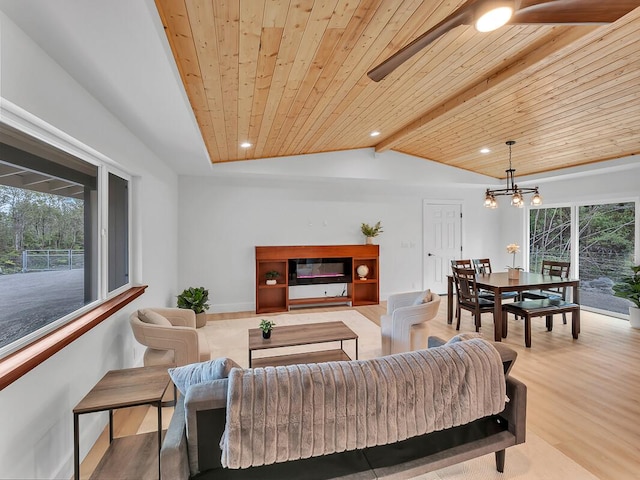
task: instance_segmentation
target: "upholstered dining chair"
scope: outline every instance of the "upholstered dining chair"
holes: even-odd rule
[[[543,299],[560,300],[567,301],[567,287],[557,287],[543,290],[534,290],[522,292],[522,299]],[[569,278],[570,268],[570,262],[559,261],[543,260],[541,269],[541,273],[544,275],[557,276],[563,278]],[[567,324],[566,313],[562,313],[563,317],[563,324]]]
[[[428,322],[436,317],[440,302],[440,295],[428,291],[398,293],[390,295],[387,301],[387,314],[380,317],[382,341],[382,354],[386,355],[427,348],[428,332]]]
[[[171,365],[180,366],[209,360],[211,356],[209,345],[204,334],[201,329],[196,329],[196,316],[193,310],[176,308],[145,308],[133,312],[130,317],[130,322],[134,336],[139,343],[147,347],[143,358],[144,366],[161,365]]]
[[[453,273],[457,296],[458,313],[456,326],[456,330],[460,330],[461,316],[461,310],[466,310],[471,312],[474,322],[476,332],[478,332],[481,326],[481,314],[488,312],[494,313],[494,301],[480,296],[480,292],[476,285],[475,277],[476,273],[475,269],[471,268],[472,269],[453,267]]]

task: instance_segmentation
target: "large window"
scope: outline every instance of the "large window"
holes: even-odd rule
[[[80,312],[129,284],[129,178],[108,164],[87,161],[0,123],[0,358],[75,317]]]
[[[538,208],[530,210],[529,251],[529,267],[531,271],[540,271],[542,260],[553,260],[570,261],[572,265],[572,276],[580,278],[580,302],[583,307],[618,315],[628,313],[629,302],[614,296],[612,286],[620,280],[622,276],[628,275],[635,259],[636,205],[635,201],[565,207],[552,207]]]
[[[635,246],[635,202],[594,205],[585,205],[578,207],[578,267],[580,274],[580,298],[581,304],[600,310],[604,310],[624,314],[628,313],[629,302],[613,295],[612,286],[630,273],[630,267],[634,264]]]

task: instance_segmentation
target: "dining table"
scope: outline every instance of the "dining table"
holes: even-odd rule
[[[572,287],[572,302],[579,305],[579,280],[571,278],[521,271],[518,278],[509,278],[509,272],[497,272],[485,274],[476,274],[475,279],[477,288],[493,292],[494,298],[494,340],[499,343],[502,339],[502,292],[521,292],[529,290],[545,290],[551,288]],[[448,275],[447,292],[448,297],[447,308],[447,323],[451,324],[453,320],[454,290],[453,275]],[[579,309],[576,313],[578,329],[579,329],[580,314]]]

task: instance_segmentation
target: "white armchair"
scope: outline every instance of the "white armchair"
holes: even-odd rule
[[[387,314],[381,317],[382,354],[385,355],[427,348],[428,327],[427,322],[433,319],[437,315],[440,302],[440,296],[427,290],[426,292],[409,292],[390,295],[387,302]]]
[[[135,311],[130,317],[130,323],[135,337],[138,342],[148,347],[144,354],[144,365],[171,365],[180,366],[209,360],[211,356],[210,349],[204,333],[200,330],[196,330],[196,315],[192,310],[176,308],[148,308]]]

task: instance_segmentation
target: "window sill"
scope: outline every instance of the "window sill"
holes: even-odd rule
[[[59,351],[144,293],[147,285],[133,287],[106,301],[99,306],[85,313],[54,331],[0,360],[0,391],[39,365]]]

